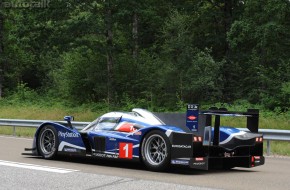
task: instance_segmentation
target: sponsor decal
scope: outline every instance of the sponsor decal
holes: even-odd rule
[[[260,160],[255,160],[255,164],[259,164],[260,162]]]
[[[171,160],[171,164],[185,165],[189,165],[189,161],[187,160]]]
[[[114,138],[109,138],[110,141],[116,141],[116,139]]]
[[[142,135],[142,132],[140,131],[138,131],[133,134],[135,135]]]
[[[77,149],[73,148],[64,148],[63,151],[68,152],[77,152]]]
[[[190,104],[187,106],[186,119],[186,125],[188,129],[189,127],[189,130],[194,132],[197,131],[198,131],[198,120],[199,110],[199,106],[196,104]]]
[[[83,150],[87,150],[85,149],[87,148],[76,145],[63,141],[61,141],[60,145],[59,143],[58,151],[64,151],[64,148],[73,148]]]
[[[230,153],[225,152],[224,155],[224,157],[230,157],[234,156],[235,153],[234,152],[230,152]]]
[[[255,164],[259,164],[261,162],[260,158],[262,157],[259,156],[254,156],[255,161],[254,162]]]
[[[59,131],[58,134],[59,137],[68,138],[78,138],[79,136],[79,134],[78,133],[68,132],[64,132],[66,133]]]
[[[194,109],[194,110],[198,109],[198,105],[193,104],[189,104],[187,107],[187,109]]]
[[[112,154],[98,153],[93,153],[94,156],[102,158],[110,158],[117,159],[118,157],[118,155],[116,154]]]
[[[205,162],[194,162],[193,165],[196,166],[200,166],[205,165]]]
[[[187,148],[185,149],[190,148],[191,148],[191,145],[172,145],[172,148]]]
[[[186,117],[190,120],[196,120],[194,119],[198,118],[193,115]]]

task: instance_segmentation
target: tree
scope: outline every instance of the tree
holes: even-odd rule
[[[3,25],[4,27],[4,18],[3,13],[2,0],[0,0],[0,98],[2,97],[3,81],[3,77],[4,79],[3,75],[4,71],[3,73],[3,68],[4,62],[3,64],[4,58],[4,46],[3,42],[4,40],[3,36],[4,30]]]
[[[228,34],[228,38],[232,53],[232,60],[238,62],[243,72],[239,86],[241,90],[241,97],[246,96],[252,103],[262,103],[273,109],[279,100],[278,95],[280,92],[282,84],[290,80],[289,74],[286,72],[289,65],[290,58],[289,48],[290,40],[290,23],[288,18],[290,14],[289,5],[289,1],[277,1],[275,0],[259,1],[246,1],[244,7],[244,11],[240,18],[233,23],[231,29]]]

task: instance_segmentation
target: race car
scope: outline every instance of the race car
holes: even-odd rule
[[[182,114],[184,124],[179,124],[179,126],[170,125],[170,120],[177,120],[169,114],[161,115],[162,120],[155,114],[144,109],[136,108],[129,112],[109,112],[99,117],[84,128],[79,131],[72,125],[73,116],[65,116],[64,119],[68,123],[64,124],[53,122],[46,122],[40,125],[37,130],[34,137],[32,148],[26,148],[25,151],[32,151],[32,155],[37,156],[41,156],[46,159],[54,159],[57,155],[71,156],[75,155],[82,156],[89,156],[99,158],[141,161],[149,170],[158,171],[166,169],[171,165],[181,165],[196,169],[207,170],[213,168],[229,169],[235,167],[244,167],[248,168],[258,166],[264,164],[263,147],[263,136],[258,133],[258,128],[259,110],[250,109],[246,112],[230,112],[224,109],[213,108],[206,111],[199,110],[199,105],[195,104],[188,105],[186,114]],[[243,116],[247,117],[247,125],[248,131],[242,131],[236,128],[224,126],[220,126],[220,116]],[[211,124],[214,116],[214,125]]]

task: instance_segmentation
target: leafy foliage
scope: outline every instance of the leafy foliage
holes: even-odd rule
[[[196,102],[206,104],[221,102],[231,103],[242,99],[253,104],[259,104],[270,110],[279,110],[286,113],[289,109],[290,51],[290,2],[286,0],[251,0],[245,1],[227,0],[157,1],[150,0],[144,1],[89,0],[84,2],[68,0],[54,0],[45,8],[16,8],[0,6],[0,20],[3,25],[0,29],[1,43],[0,91],[3,97],[18,101],[40,97],[49,101],[57,99],[68,104],[104,104],[106,108],[123,107],[130,108],[134,106],[148,108],[152,110],[177,110],[188,102]]]

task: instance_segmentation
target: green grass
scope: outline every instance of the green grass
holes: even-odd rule
[[[282,114],[275,116],[266,116],[262,114],[260,115],[259,122],[259,128],[262,129],[273,129],[286,130],[290,130],[290,122],[289,118],[286,114]],[[244,117],[222,117],[221,120],[221,125],[230,126],[234,126],[239,128],[243,128],[246,127],[246,118]]]
[[[0,111],[0,118],[19,119],[23,119],[44,120],[63,120],[64,115],[71,115],[75,116],[75,120],[78,121],[90,121],[94,119],[103,113],[105,112],[101,111],[92,111],[88,108],[84,108],[82,109],[78,108],[74,108],[52,107],[45,107],[34,105],[26,105],[24,106],[1,106]]]
[[[273,155],[271,154],[277,155],[281,155],[290,156],[290,142],[280,141],[271,141],[270,144],[270,154]],[[264,142],[264,152],[266,152],[266,144],[268,143]]]

